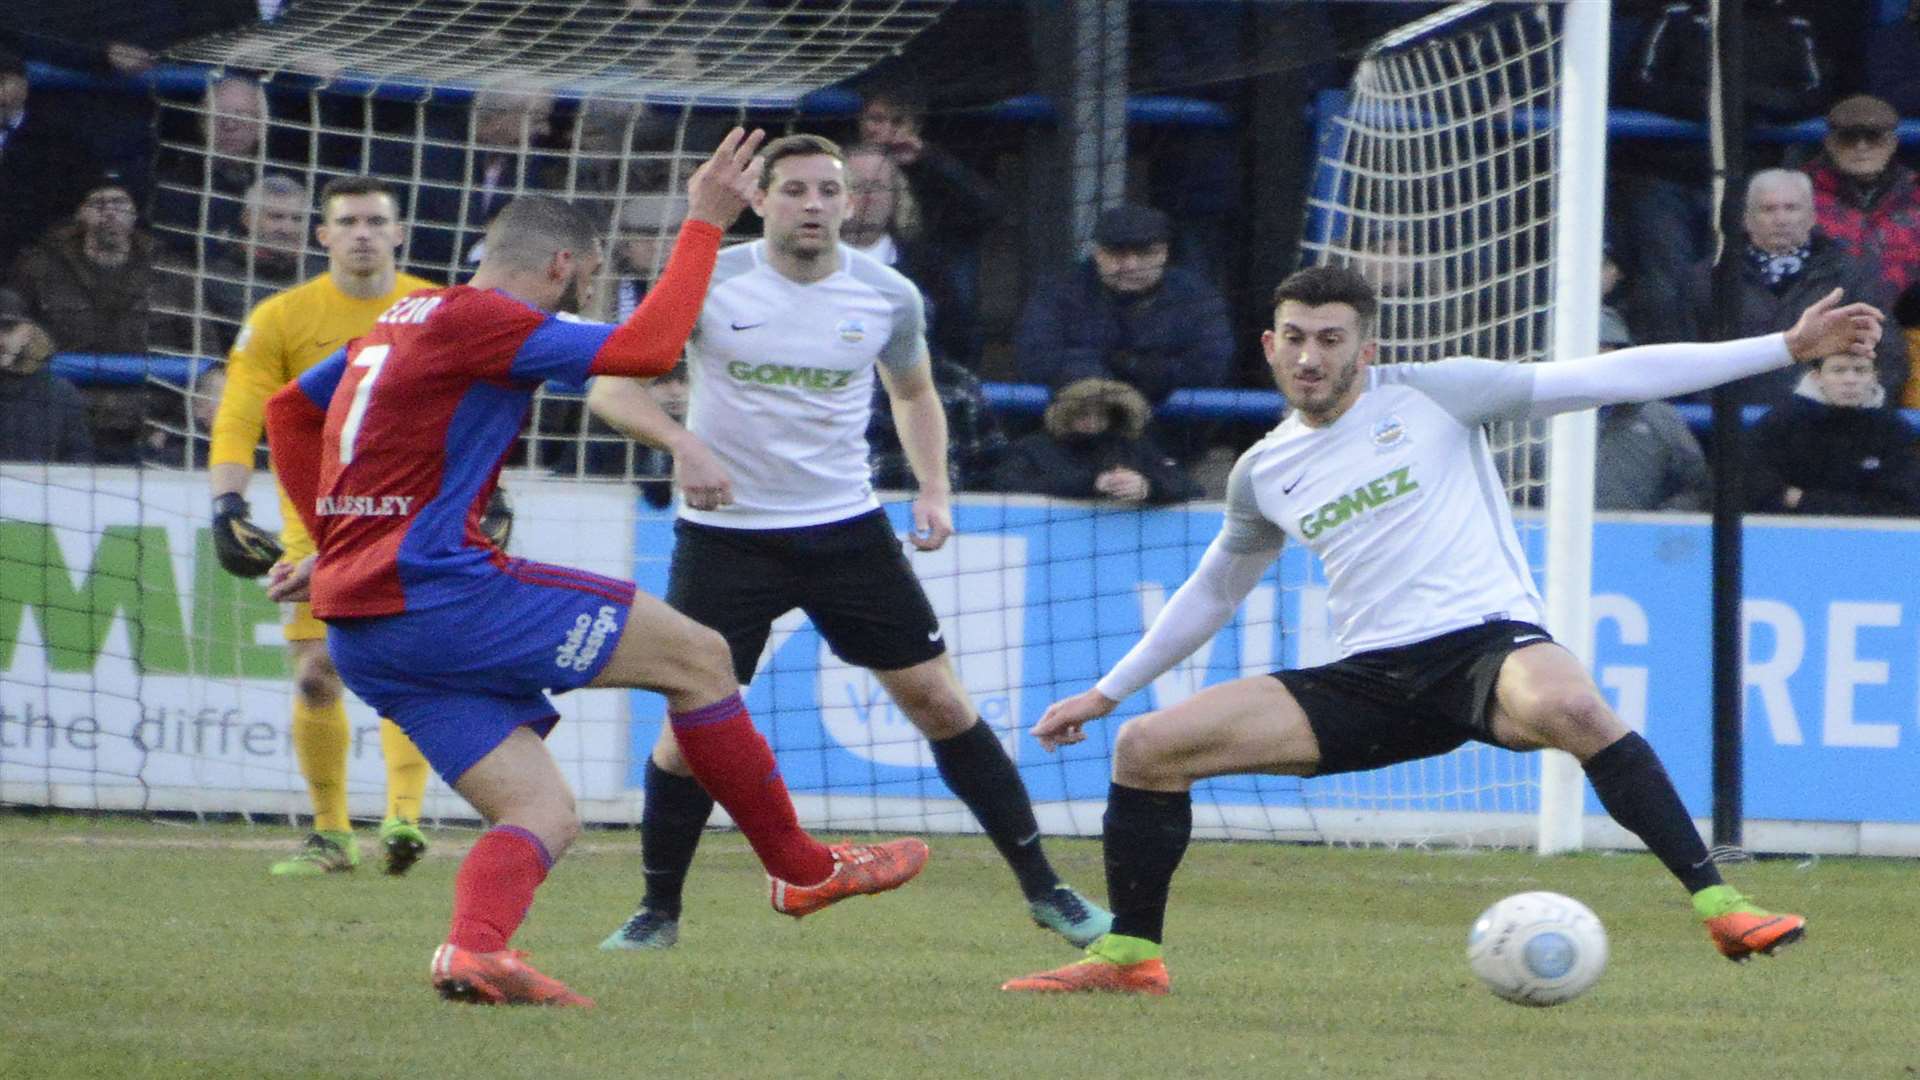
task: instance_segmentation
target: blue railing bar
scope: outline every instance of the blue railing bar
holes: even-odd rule
[[[218,363],[211,358],[192,358],[173,356],[70,353],[58,353],[50,358],[49,367],[53,374],[83,385],[129,385],[143,383],[151,377],[183,385],[189,381],[191,372],[204,371]]]

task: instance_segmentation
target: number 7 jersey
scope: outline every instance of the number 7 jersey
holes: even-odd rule
[[[317,453],[319,479],[309,504],[319,556],[310,586],[315,615],[323,619],[372,616],[422,610],[459,600],[510,562],[482,533],[477,525],[504,461],[525,422],[536,389],[548,379],[578,384],[595,371],[593,360],[617,327],[548,314],[499,291],[457,286],[413,293],[380,315],[371,332],[302,376],[296,385],[309,402],[326,410]]]

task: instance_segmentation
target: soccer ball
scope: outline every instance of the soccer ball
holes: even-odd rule
[[[1587,991],[1604,972],[1609,948],[1604,928],[1593,912],[1579,901],[1557,893],[1538,891],[1512,895],[1493,904],[1474,923],[1467,941],[1467,957],[1472,970],[1498,997],[1520,1004],[1543,1007],[1564,1003]]]

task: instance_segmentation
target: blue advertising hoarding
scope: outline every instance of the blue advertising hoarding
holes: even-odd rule
[[[1128,702],[1082,746],[1050,755],[1025,733],[1050,702],[1085,688],[1123,654],[1194,565],[1220,524],[1217,509],[1114,510],[1021,500],[966,502],[955,509],[959,534],[943,553],[914,556],[976,705],[1015,755],[1036,801],[1104,799],[1111,734],[1121,720],[1228,678],[1332,658],[1318,581],[1307,552],[1291,548],[1214,642]],[[1907,564],[1920,552],[1920,532],[1897,526],[1755,522],[1747,528],[1746,813],[1751,819],[1920,822],[1920,598]],[[1626,722],[1654,742],[1694,815],[1710,813],[1708,531],[1704,518],[1642,516],[1597,523],[1594,547],[1595,677]],[[747,695],[749,707],[776,747],[793,790],[946,796],[922,743],[869,678],[835,661],[798,615],[782,620]],[[664,593],[672,521],[656,514],[638,526],[638,582],[651,592]],[[1212,784],[1215,800],[1299,804],[1302,786],[1285,779]],[[662,715],[658,697],[637,695],[628,782],[636,787]],[[1524,791],[1495,806],[1456,794],[1434,796],[1415,808],[1530,810]],[[888,508],[904,531],[905,505]],[[1588,814],[1603,813],[1588,792]]]

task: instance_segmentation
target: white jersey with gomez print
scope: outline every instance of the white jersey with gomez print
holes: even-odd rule
[[[1329,585],[1328,608],[1342,655],[1407,644],[1498,618],[1543,623],[1546,614],[1512,523],[1508,498],[1481,425],[1492,419],[1525,417],[1532,402],[1532,372],[1520,365],[1469,359],[1370,367],[1366,389],[1349,410],[1325,428],[1308,427],[1294,414],[1242,456],[1230,476],[1222,541],[1237,553],[1274,549],[1285,536],[1307,546],[1322,560]]]
[[[843,520],[877,507],[870,480],[866,432],[871,414],[876,362],[903,371],[920,358],[925,324],[921,294],[904,276],[869,257],[841,246],[839,269],[820,281],[802,284],[785,277],[765,260],[765,240],[729,247],[720,253],[703,308],[687,350],[691,387],[687,427],[714,451],[731,476],[734,504],[714,511],[680,507],[680,517],[703,524],[750,529],[789,528]]]

